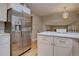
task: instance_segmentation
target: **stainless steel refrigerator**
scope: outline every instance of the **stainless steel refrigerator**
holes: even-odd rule
[[[31,16],[27,14],[22,11],[15,10],[11,9],[8,9],[8,23],[11,27],[8,27],[12,29],[10,30],[5,30],[8,31],[11,33],[11,55],[16,56],[21,55],[25,52],[27,52],[30,48],[31,50],[31,37],[32,27],[32,23]],[[9,23],[10,23],[11,24],[9,24]],[[7,26],[7,25],[6,24],[6,26]]]

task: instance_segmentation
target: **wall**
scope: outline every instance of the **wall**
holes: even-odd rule
[[[71,25],[72,25],[72,26],[77,22],[79,22],[79,18],[77,14],[75,13],[69,13],[69,18],[67,19],[63,19],[62,17],[62,13],[57,13],[52,15],[46,16],[44,16],[43,19],[43,31],[46,30],[46,25],[69,25],[69,28],[70,29],[72,29]],[[72,24],[70,25],[68,24]],[[75,26],[76,26],[76,25],[75,24]]]
[[[0,33],[4,32],[4,22],[0,22]]]
[[[40,16],[33,14],[32,17],[32,41],[35,41],[37,37],[37,33],[42,31],[42,18]]]

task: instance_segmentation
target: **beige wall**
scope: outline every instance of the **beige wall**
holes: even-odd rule
[[[4,32],[4,22],[0,22],[0,33],[3,32]]]
[[[35,41],[37,37],[37,33],[42,31],[42,18],[40,16],[33,14],[32,17],[33,15],[32,20],[32,41]]]
[[[78,15],[74,13],[70,13],[69,15],[69,19],[63,19],[62,17],[62,13],[57,13],[52,15],[46,16],[44,16],[43,19],[43,30],[46,30],[46,25],[68,25],[70,26],[68,27],[70,28],[68,29],[72,29],[71,26],[72,25],[72,26],[74,25],[77,20],[78,23],[79,21],[78,22],[79,19]],[[72,24],[71,23],[72,23],[74,24]],[[70,24],[71,24],[71,25],[70,25],[69,24]],[[76,25],[75,24],[75,26],[76,26]],[[77,25],[77,27],[78,27],[78,26]]]

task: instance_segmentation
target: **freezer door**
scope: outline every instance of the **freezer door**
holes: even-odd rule
[[[24,17],[22,21],[21,20],[22,24],[21,22],[22,26],[21,24],[22,29],[22,33],[23,43],[24,51],[25,51],[31,48],[31,35],[32,23],[31,24],[32,20],[31,22],[31,16],[27,15],[28,14],[23,13],[23,17]]]

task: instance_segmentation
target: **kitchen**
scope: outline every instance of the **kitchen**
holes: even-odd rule
[[[52,3],[28,3],[24,4],[22,3],[20,4],[16,3],[18,4],[13,3],[15,4],[11,4],[3,3],[5,4],[0,4],[1,9],[0,10],[0,15],[3,15],[1,16],[0,17],[0,25],[1,23],[0,28],[1,36],[0,40],[0,41],[4,43],[1,43],[2,47],[0,51],[0,55],[3,56],[1,55],[16,56],[14,55],[19,56],[17,55],[22,56],[22,55],[25,56],[32,56],[30,55],[34,56],[79,56],[79,40],[78,42],[79,36],[79,9],[78,5],[79,5],[78,3],[68,3],[70,4],[62,3],[54,3],[56,4]],[[35,48],[32,47],[32,44],[34,44]],[[3,42],[1,39],[5,39]],[[15,44],[18,43],[18,45]],[[6,43],[5,45],[3,44]],[[29,55],[27,55],[28,53]],[[3,8],[4,7],[6,8]],[[13,10],[10,10],[11,9]],[[3,52],[4,51],[6,52]]]

